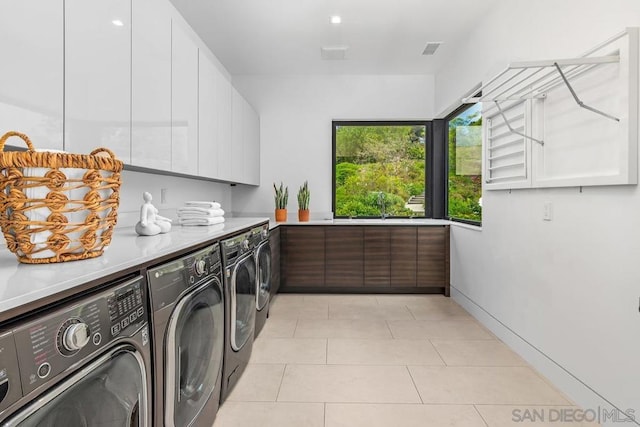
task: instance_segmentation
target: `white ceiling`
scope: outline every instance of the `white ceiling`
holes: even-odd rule
[[[415,74],[433,73],[437,68],[439,60],[468,34],[475,22],[496,0],[236,0],[171,0],[231,74]],[[348,46],[347,60],[329,61],[321,60],[321,47]],[[422,52],[428,42],[439,41],[444,42],[434,56],[423,56]],[[342,23],[338,25],[330,24],[331,15],[341,15]]]

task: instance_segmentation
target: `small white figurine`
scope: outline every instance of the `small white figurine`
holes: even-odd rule
[[[168,233],[171,229],[171,219],[158,215],[158,209],[151,204],[152,196],[149,192],[143,192],[143,198],[145,202],[141,207],[140,212],[140,221],[136,224],[135,229],[136,233],[143,236],[151,236],[163,233]]]

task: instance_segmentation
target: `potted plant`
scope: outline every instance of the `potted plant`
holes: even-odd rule
[[[308,183],[306,180],[300,188],[297,195],[299,211],[298,209],[298,221],[303,222],[309,221],[309,212],[310,192],[308,188]]]
[[[282,181],[278,188],[274,182],[273,186],[275,191],[275,197],[274,195],[275,203],[275,218],[276,222],[285,222],[287,219],[288,190],[288,187],[284,187]]]

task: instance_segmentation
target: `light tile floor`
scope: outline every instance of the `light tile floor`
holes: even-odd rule
[[[318,295],[278,294],[271,304],[270,316],[260,336],[255,342],[250,364],[231,395],[219,410],[214,427],[415,427],[438,426],[491,427],[531,425],[536,427],[553,426],[595,426],[591,424],[548,421],[549,416],[556,416],[564,409],[574,409],[570,401],[452,300],[439,295]],[[537,415],[534,423],[526,415]]]

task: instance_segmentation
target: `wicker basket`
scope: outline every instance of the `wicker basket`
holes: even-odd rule
[[[81,155],[50,151],[36,151],[27,135],[16,132],[8,132],[0,138],[0,225],[9,250],[15,253],[21,263],[51,263],[85,259],[100,256],[109,244],[116,221],[123,163],[115,158],[114,154],[106,148],[98,148],[89,155]],[[29,149],[24,152],[4,152],[4,146],[7,139],[14,136],[21,138]]]

